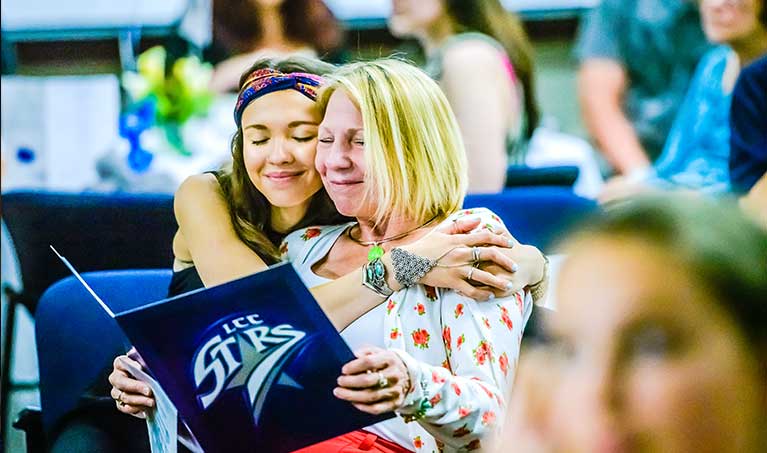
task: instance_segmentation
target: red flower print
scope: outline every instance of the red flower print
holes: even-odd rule
[[[483,391],[487,394],[489,398],[495,398],[495,397],[494,393],[489,390],[486,386],[485,384],[478,380],[479,381],[478,384]]]
[[[487,411],[482,414],[482,424],[486,426],[492,425],[495,422],[496,418],[496,414],[492,411]]]
[[[422,448],[423,444],[422,440],[421,440],[420,436],[418,436],[413,439],[413,443],[416,449],[418,449]]]
[[[466,335],[462,334],[458,337],[457,342],[457,350],[459,350],[460,351],[462,346],[465,342],[465,336]]]
[[[426,329],[417,329],[412,332],[411,335],[415,346],[421,349],[427,349],[430,337],[430,335]]]
[[[491,327],[490,323],[487,317],[482,317],[482,321],[486,328],[490,329]]]
[[[439,394],[437,394],[429,400],[429,402],[433,408],[435,406],[441,401],[441,394],[437,393]]]
[[[478,365],[483,365],[487,361],[493,362],[492,350],[492,346],[485,340],[481,340],[478,346],[472,352]]]
[[[436,290],[435,288],[431,286],[425,285],[424,288],[425,294],[427,298],[431,301],[436,301],[438,297],[437,296]]]
[[[423,304],[419,303],[414,308],[414,310],[418,312],[419,315],[424,315],[425,313],[425,308]]]
[[[516,294],[515,292],[515,298],[517,302],[518,308],[520,312],[520,314],[524,314],[523,302],[523,298],[521,294],[522,293],[517,292]]]
[[[311,239],[320,235],[321,231],[321,229],[317,228],[309,228],[305,230],[305,231],[300,237],[305,241],[307,241]]]
[[[287,242],[283,242],[280,247],[279,249],[279,253],[281,256],[285,256],[288,252],[288,244]]]
[[[472,432],[468,429],[466,424],[464,424],[464,425],[457,429],[453,431],[453,437],[459,438],[464,436]]]
[[[480,439],[474,439],[468,444],[464,447],[467,451],[471,451],[478,450],[483,447],[481,447]]]
[[[464,305],[462,304],[458,304],[455,309],[455,313],[454,311],[455,318],[457,318],[463,315],[463,311]]]
[[[508,357],[506,352],[504,352],[499,358],[499,362],[500,368],[504,375],[505,376],[507,375],[509,370],[509,366]]]
[[[501,320],[504,325],[510,330],[514,329],[513,328],[513,323],[509,315],[507,307],[499,306],[501,310]]]
[[[391,314],[391,312],[395,307],[397,303],[396,301],[390,299],[387,305],[387,315],[390,314]]]
[[[463,418],[467,416],[471,413],[471,409],[468,407],[459,407],[459,411],[458,411],[460,419],[461,418]]]
[[[436,371],[432,371],[432,381],[435,383],[443,383],[445,382],[445,378],[439,375]]]
[[[461,394],[461,390],[459,386],[455,383],[452,383],[451,386],[454,392],[457,396],[460,396]]]
[[[498,223],[501,223],[501,219],[496,215],[495,214],[491,214],[491,219]]]
[[[445,326],[443,329],[442,334],[443,343],[444,343],[446,348],[448,352],[451,351],[451,331],[449,326]]]
[[[390,337],[392,340],[396,340],[398,338],[402,335],[398,328],[392,328],[390,333]]]
[[[448,360],[447,359],[442,362],[441,367],[451,372],[452,374],[452,370]]]

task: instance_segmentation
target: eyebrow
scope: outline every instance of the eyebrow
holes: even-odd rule
[[[294,121],[288,124],[288,128],[292,129],[303,125],[314,126],[318,126],[318,123],[310,121]],[[261,124],[252,124],[245,127],[244,129],[249,129],[251,128],[259,130],[266,130],[270,129],[266,126]]]
[[[364,130],[364,128],[350,128],[345,131],[346,134],[353,135],[359,132],[365,131]],[[324,129],[328,130],[328,127],[324,127]]]

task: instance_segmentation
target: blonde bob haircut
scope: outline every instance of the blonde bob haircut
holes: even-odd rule
[[[367,188],[363,202],[371,201],[377,205],[373,220],[378,224],[395,214],[422,223],[435,217],[442,219],[461,208],[467,187],[468,179],[466,155],[458,124],[446,98],[437,83],[422,71],[409,63],[394,59],[382,59],[373,61],[353,63],[341,67],[325,78],[327,82],[318,96],[317,105],[324,116],[330,98],[335,91],[341,88],[358,107],[362,115],[364,130],[364,155],[367,166],[365,181]]]

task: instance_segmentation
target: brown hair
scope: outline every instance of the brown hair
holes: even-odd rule
[[[449,15],[455,20],[459,28],[458,32],[475,31],[488,35],[497,40],[504,48],[522,84],[524,93],[524,106],[526,117],[525,136],[529,138],[539,123],[540,117],[535,94],[533,49],[519,18],[515,14],[508,12],[498,0],[444,0]]]
[[[250,179],[243,159],[243,136],[241,124],[237,124],[237,131],[231,141],[232,164],[220,172],[218,178],[221,188],[222,195],[228,206],[232,224],[237,236],[268,264],[272,264],[280,260],[277,246],[268,238],[280,235],[271,228],[271,205],[264,195],[258,191]],[[268,68],[287,73],[294,72],[302,72],[319,75],[328,74],[336,68],[332,65],[310,57],[291,56],[286,58],[263,58],[258,60],[241,76],[239,84],[240,90],[252,71]],[[293,230],[313,225],[328,225],[342,223],[349,220],[339,214],[324,188],[312,196],[309,206],[305,215]]]
[[[285,35],[291,40],[306,44],[316,50],[320,56],[338,49],[343,43],[343,31],[338,21],[322,0],[284,0],[280,6],[280,13],[285,29]],[[261,37],[262,26],[257,7],[253,4],[253,0],[213,0],[213,30],[214,40],[233,54],[249,52],[253,50],[253,46]]]

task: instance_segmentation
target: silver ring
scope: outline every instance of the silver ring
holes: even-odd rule
[[[380,389],[382,389],[388,387],[388,379],[384,376],[382,372],[378,372],[378,380],[377,384]]]
[[[124,393],[125,392],[121,390],[116,399],[118,402],[122,403],[122,397]]]
[[[471,248],[472,254],[472,262],[476,264],[480,262],[481,249],[475,246]]]
[[[468,273],[467,277],[467,281],[471,281],[472,279],[473,273],[475,269],[474,267],[471,267]]]

